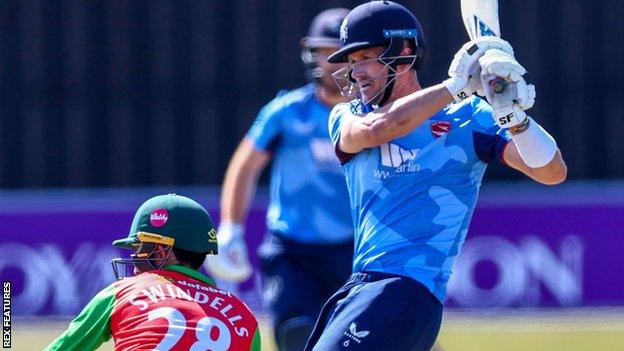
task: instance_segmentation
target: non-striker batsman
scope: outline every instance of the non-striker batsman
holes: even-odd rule
[[[252,274],[244,238],[245,231],[244,224],[259,175],[271,160],[270,199],[267,216],[268,232],[259,250],[265,287],[263,297],[271,313],[277,347],[282,351],[299,351],[303,348],[324,301],[343,284],[350,274],[353,249],[353,226],[345,180],[333,150],[327,127],[330,111],[337,103],[346,101],[330,75],[346,65],[329,63],[325,60],[340,47],[339,32],[341,23],[349,10],[341,8],[332,8],[319,13],[312,22],[307,35],[301,41],[301,57],[309,84],[290,91],[282,91],[260,111],[249,131],[240,143],[228,166],[221,194],[221,220],[218,231],[221,254],[213,258],[207,267],[216,278],[238,281],[247,279]]]

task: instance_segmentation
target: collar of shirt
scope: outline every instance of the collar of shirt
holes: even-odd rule
[[[215,287],[216,287],[215,281],[198,271],[185,266],[177,265],[167,265],[162,269],[180,273],[184,274]]]

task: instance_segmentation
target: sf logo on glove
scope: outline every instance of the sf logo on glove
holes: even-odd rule
[[[505,125],[510,122],[511,122],[514,117],[515,117],[514,112],[512,112],[508,114],[499,118],[499,123],[501,126]]]

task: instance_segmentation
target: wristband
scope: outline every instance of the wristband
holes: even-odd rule
[[[244,232],[244,225],[241,223],[233,221],[224,221],[220,223],[217,232],[230,237],[239,237],[243,236]],[[220,236],[219,240],[224,240],[226,239]]]

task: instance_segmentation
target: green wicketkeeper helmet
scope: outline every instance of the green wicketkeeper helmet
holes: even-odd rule
[[[148,242],[167,245],[193,252],[200,253],[216,254],[218,250],[216,230],[209,214],[200,204],[189,198],[174,194],[155,196],[142,204],[135,214],[128,237],[114,241],[112,245],[120,247],[135,247],[142,242]]]

